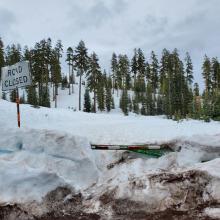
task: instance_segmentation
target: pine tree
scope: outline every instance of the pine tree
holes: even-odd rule
[[[133,108],[131,97],[132,96],[128,95],[128,108],[129,112],[132,112]]]
[[[7,100],[6,95],[6,93],[4,92],[2,92],[2,98],[3,100]]]
[[[220,90],[216,90],[214,97],[213,105],[212,118],[213,119],[217,121],[220,121]]]
[[[146,98],[143,98],[142,101],[141,105],[142,103],[141,107],[141,111],[140,109],[141,115],[147,115],[147,102]]]
[[[60,64],[60,59],[62,56],[63,50],[63,46],[61,40],[58,40],[55,46],[55,50],[54,48],[56,55],[57,53],[57,58]]]
[[[43,86],[42,92],[42,96],[41,105],[42,106],[50,108],[50,98],[48,86],[44,85],[46,86]]]
[[[220,65],[217,58],[212,58],[211,67],[211,72],[212,88],[212,92],[215,93],[217,89],[218,90],[220,87]]]
[[[145,58],[143,53],[141,49],[139,48],[137,52],[137,78],[134,87],[135,96],[136,96],[139,102],[142,102],[142,100],[144,97],[144,96],[146,89],[145,81],[146,73],[146,69]]]
[[[117,56],[114,52],[112,55],[111,66],[112,73],[113,85],[112,84],[113,89],[113,93],[114,95],[114,90],[117,89],[118,89],[118,84],[116,80],[117,69],[118,65]]]
[[[145,73],[146,69],[144,68],[146,68],[145,63],[145,58],[143,53],[141,49],[139,47],[137,54],[137,62],[138,74],[140,78],[144,78],[145,77]]]
[[[141,113],[140,112],[138,100],[136,97],[133,97],[132,104],[133,108],[133,112],[137,114]]]
[[[158,82],[159,78],[158,74],[159,68],[158,60],[153,50],[151,53],[151,61],[152,61],[150,65],[150,80],[151,86],[153,90],[153,93],[156,94],[156,91],[158,87]]]
[[[16,102],[17,94],[16,90],[12,90],[10,93],[10,101],[12,102]]]
[[[127,56],[128,55],[119,55],[118,60],[118,73],[117,71],[118,77],[116,78],[120,79],[118,84],[119,84],[119,88],[122,89],[126,88],[128,91],[131,87],[131,81],[129,65],[129,60]]]
[[[192,109],[190,113],[190,116],[196,119],[200,119],[201,115],[201,100],[199,91],[199,87],[198,83],[196,83],[194,84],[193,95],[192,108],[190,109]]]
[[[85,43],[82,41],[81,40],[75,50],[75,53],[73,57],[74,63],[74,67],[78,70],[76,75],[80,77],[79,84],[79,110],[81,110],[81,92],[82,78],[83,74],[87,72],[88,68],[88,64],[89,58],[87,54],[87,48],[85,47]]]
[[[155,53],[154,52],[153,50],[151,53],[151,57],[150,72],[149,83],[151,83],[151,85],[153,96],[153,104],[154,108],[153,106],[154,111],[153,114],[154,114],[158,113],[156,111],[156,102],[157,104],[156,95],[158,86],[159,76],[159,65],[158,60]]]
[[[146,114],[149,115],[154,115],[155,113],[155,107],[153,97],[153,91],[151,83],[148,83],[147,86],[146,99],[145,103],[146,107],[145,106],[146,110]]]
[[[100,111],[104,111],[105,109],[106,103],[105,105],[106,100],[105,99],[106,95],[105,94],[104,81],[103,77],[102,77],[100,82],[98,83],[97,94],[97,98],[98,108]]]
[[[55,92],[54,90],[54,86],[53,89],[53,100],[54,98],[56,99],[57,94],[58,96],[58,88],[59,84],[62,80],[61,67],[61,63],[60,58],[62,58],[63,48],[63,46],[61,40],[58,40],[53,51],[53,54],[51,62],[52,63],[51,66],[55,66],[51,69],[51,75],[53,75],[53,79],[52,81],[55,87]]]
[[[122,94],[120,100],[120,107],[122,111],[125,115],[128,115],[129,110],[128,105],[129,104],[128,101],[128,94],[126,89],[125,88],[122,92]]]
[[[211,71],[211,64],[210,59],[206,56],[205,56],[202,68],[203,72],[202,73],[205,83],[205,89],[207,94],[210,95],[212,86]]]
[[[111,109],[115,109],[115,107],[114,98],[112,96],[111,105]]]
[[[157,100],[157,109],[156,114],[158,115],[162,115],[164,113],[163,108],[163,101],[161,95],[158,95]]]
[[[113,96],[112,98],[111,88],[107,87],[106,90],[106,108],[108,112],[110,112],[112,108],[112,102]]]
[[[38,101],[36,89],[34,85],[30,86],[27,88],[27,103],[34,106],[35,107],[39,106],[38,105]]]
[[[13,44],[11,46],[7,46],[6,51],[6,64],[8,65],[12,65],[20,61],[21,61],[22,57],[21,52],[21,47],[18,43],[17,45]],[[16,90],[14,90],[10,92],[10,99],[12,102],[16,102],[16,94],[17,94]]]
[[[84,112],[91,112],[91,101],[89,91],[88,89],[85,90],[84,99]]]
[[[206,92],[204,93],[203,102],[202,111],[203,117],[206,122],[209,122],[212,116],[212,107],[211,109],[212,102],[209,97],[208,93]]]
[[[103,81],[101,70],[98,61],[99,61],[97,55],[94,53],[93,52],[89,60],[88,67],[87,76],[86,74],[87,80],[87,85],[90,91],[94,93],[94,103],[93,101],[94,112],[96,112],[96,109],[97,95],[99,95],[99,101],[101,100],[100,96],[102,96],[102,94],[98,94],[98,92],[101,93],[103,89],[99,88],[104,86],[101,85],[103,84],[102,79]]]
[[[62,85],[61,86],[63,87],[61,87],[63,90],[68,87],[68,83],[67,76],[63,76],[62,79],[61,83]]]
[[[1,72],[1,68],[4,67],[5,63],[4,52],[4,45],[2,40],[1,39],[0,37],[0,81],[1,79],[1,74],[2,76]]]
[[[187,51],[185,60],[186,64],[186,79],[189,86],[191,86],[193,82],[194,77],[193,76],[193,66],[191,58],[188,52]]]
[[[71,95],[71,90],[70,85],[71,81],[70,83],[71,79],[70,81],[71,75],[71,74],[73,67],[73,49],[70,47],[68,47],[67,52],[67,56],[66,60],[68,64],[69,68],[69,78],[68,76],[69,80],[68,81],[69,95]]]
[[[136,83],[136,81],[138,69],[137,56],[137,51],[138,50],[134,49],[134,53],[133,57],[131,61],[131,71],[133,74],[134,82],[134,86]]]
[[[39,42],[36,43],[34,48],[31,53],[32,53],[31,64],[32,75],[34,79],[34,83],[37,83],[38,87],[38,93],[39,105],[44,106],[49,106],[48,104],[49,90],[48,86],[51,79],[51,69],[50,69],[53,50],[52,47],[52,43],[50,37],[46,40],[44,39]]]
[[[106,94],[105,101],[106,101],[105,103],[106,107],[105,105],[107,111],[110,112],[111,110],[114,106],[114,102],[111,90],[112,86],[112,82],[110,77],[109,76],[106,80],[105,91],[105,96]]]
[[[165,49],[163,49],[162,55],[160,63],[160,70],[159,83],[160,87],[159,92],[161,96],[162,102],[162,109],[163,113],[164,113],[170,117],[172,111],[171,100],[171,91],[172,85],[171,87],[172,73],[171,56],[169,51]]]
[[[194,94],[195,96],[199,96],[200,95],[199,92],[199,87],[198,83],[195,83],[194,86]]]

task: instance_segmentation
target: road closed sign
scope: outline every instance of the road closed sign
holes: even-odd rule
[[[9,90],[13,90],[17,88],[25,87],[31,85],[32,82],[31,75],[29,67],[29,62],[27,61],[22,61],[10,66],[3,67],[2,70],[2,90],[5,91]]]

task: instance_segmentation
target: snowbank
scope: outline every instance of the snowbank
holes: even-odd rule
[[[81,190],[88,187],[97,181],[98,177],[98,173],[88,141],[79,137],[75,137],[67,134],[43,130],[31,130],[5,129],[1,131],[0,146],[0,189],[1,193],[0,198],[0,203],[20,202],[24,202],[36,200],[39,201],[50,191],[59,186],[68,185],[76,190]]]
[[[220,192],[218,188],[220,181],[219,169],[220,159],[213,160],[205,163],[200,162],[220,157],[220,123],[216,122],[207,123],[193,120],[185,120],[179,123],[162,117],[148,117],[132,115],[126,117],[120,114],[91,114],[64,109],[50,109],[44,108],[36,109],[26,105],[21,105],[21,129],[16,128],[16,109],[15,104],[0,100],[0,203],[25,203],[35,200],[40,202],[45,195],[59,186],[65,186],[72,188],[75,192],[79,191],[85,196],[88,210],[101,210],[102,198],[110,197],[115,201],[123,200],[143,203],[143,209],[163,210],[180,204],[181,210],[185,210],[189,207],[185,204],[188,200],[197,203],[193,199],[197,196],[200,203],[214,199],[220,202]],[[168,143],[175,148],[181,147],[181,152],[174,152],[157,159],[138,158],[136,154],[119,151],[93,151],[89,148],[91,143],[109,144],[162,143]],[[188,188],[194,191],[188,192]],[[198,191],[199,195],[194,195]]]
[[[148,116],[150,117],[135,115],[131,115],[127,117],[121,114],[110,114],[104,113],[97,114],[80,112],[76,112],[66,109],[53,109],[43,108],[37,109],[33,108],[28,105],[21,105],[21,127],[31,129],[43,129],[61,131],[67,132],[75,136],[86,137],[88,141],[95,143],[110,144],[125,144],[144,143],[167,142],[177,139],[184,139],[193,141],[196,135],[199,141],[203,139],[203,141],[207,140],[209,145],[218,144],[220,132],[220,123],[216,122],[206,123],[201,121],[189,120],[185,120],[181,122],[177,122],[156,116]],[[6,101],[0,100],[0,128],[16,128],[17,123],[16,120],[16,105]],[[213,136],[216,139],[213,142]],[[206,138],[208,134],[210,138]],[[218,139],[215,136],[216,135]]]

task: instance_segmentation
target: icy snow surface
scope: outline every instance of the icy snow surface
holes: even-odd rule
[[[137,200],[156,197],[159,198],[166,198],[166,191],[163,195],[159,190],[157,196],[147,189],[137,193],[128,188],[128,180],[134,178],[142,178],[149,174],[154,174],[164,170],[173,172],[190,169],[204,170],[217,178],[220,177],[219,170],[220,158],[206,163],[200,163],[201,160],[219,157],[220,137],[220,123],[216,122],[207,123],[199,121],[187,120],[181,122],[177,122],[160,117],[149,117],[139,116],[131,114],[128,118],[116,112],[111,114],[101,113],[97,114],[78,112],[68,109],[61,108],[57,109],[40,108],[36,109],[27,105],[21,105],[21,129],[16,128],[16,105],[0,99],[0,202],[4,203],[23,202],[35,200],[40,201],[45,194],[59,186],[68,185],[77,190],[88,192],[88,189],[95,190],[94,185],[100,193],[106,187],[113,188],[119,185],[118,194],[119,197],[130,196]],[[108,170],[106,166],[118,160],[121,156],[123,152],[103,152],[91,151],[89,143],[110,144],[161,143],[166,143],[169,142],[176,142],[185,147],[178,153],[171,153],[159,159],[148,159],[138,158]],[[220,198],[220,191],[215,196]]]

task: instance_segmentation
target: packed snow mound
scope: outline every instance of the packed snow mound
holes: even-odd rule
[[[122,114],[102,113],[87,113],[74,111],[70,109],[56,109],[42,108],[36,109],[28,105],[21,105],[21,127],[31,129],[43,129],[61,131],[67,132],[75,136],[85,137],[89,142],[101,144],[133,144],[138,143],[140,144],[168,142],[172,141],[176,139],[180,140],[193,141],[196,137],[196,142],[199,141],[204,143],[206,142],[209,146],[213,144],[218,145],[218,141],[220,138],[220,123],[216,122],[206,123],[201,121],[191,120],[186,120],[179,122],[169,120],[161,116],[143,116],[132,114],[126,117]],[[0,101],[0,128],[16,128],[17,123],[16,112],[16,104],[1,100]]]
[[[1,131],[0,146],[0,189],[1,193],[0,200],[1,203],[14,202],[23,202],[36,200],[38,201],[50,191],[59,186],[68,185],[76,190],[81,190],[86,188],[95,183],[98,178],[98,173],[88,141],[79,137],[72,136],[65,133],[42,130],[29,130],[5,129]]]
[[[197,201],[197,196],[200,204],[216,201],[220,203],[220,192],[218,188],[220,181],[219,171],[220,155],[220,123],[216,122],[206,123],[201,121],[189,120],[177,122],[160,117],[148,117],[131,114],[128,118],[120,114],[96,114],[72,111],[71,109],[54,109],[42,108],[36,109],[28,105],[21,105],[21,129],[17,128],[15,104],[0,100],[0,203],[24,203],[36,201],[43,206],[41,210],[48,210],[47,204],[45,209],[45,199],[53,190],[59,194],[60,187],[68,188],[72,192],[81,194],[79,210],[91,212],[120,214],[123,210],[129,213],[128,207],[132,211],[132,204],[144,212],[151,210],[159,211],[174,207],[180,208],[184,211]],[[146,158],[131,152],[117,151],[92,151],[89,143],[106,144],[164,144],[168,144],[179,151],[170,153],[158,159]],[[69,195],[61,201],[62,205],[70,200],[75,195]],[[200,163],[211,159],[212,161]],[[193,190],[187,192],[188,188]],[[52,207],[52,202],[48,205]]]

